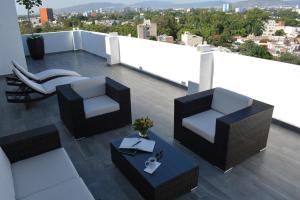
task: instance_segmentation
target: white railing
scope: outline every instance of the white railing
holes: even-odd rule
[[[192,47],[153,41],[135,38],[120,36],[119,39],[120,59],[120,63],[142,70],[164,78],[177,83],[182,84],[182,83],[186,84],[189,80],[192,81],[199,82],[200,68],[200,57],[199,53],[196,48]]]
[[[106,34],[101,33],[86,31],[81,31],[82,50],[89,52],[102,57],[106,57],[106,50],[105,37],[108,35]]]
[[[59,32],[41,33],[44,39],[45,49],[45,53],[54,53],[68,51],[74,50],[73,37],[73,32],[71,31],[62,31],[64,32]],[[30,35],[23,35],[22,38],[25,55],[29,55],[28,46],[27,48],[26,38]]]
[[[208,89],[212,87],[223,87],[251,97],[258,100],[274,105],[275,108],[273,117],[280,120],[298,127],[300,127],[300,106],[298,105],[300,101],[299,89],[300,81],[300,66],[239,55],[221,52],[202,53],[198,52],[196,48],[147,40],[121,36],[110,36],[106,34],[84,31],[66,31],[68,32],[48,33],[43,33],[46,53],[50,53],[74,50],[84,50],[99,56],[106,58],[108,63],[118,64],[119,63],[133,67],[180,84],[186,84],[189,80],[200,84],[200,89]],[[23,36],[23,41],[25,54],[28,55],[28,51],[26,43],[26,36]]]
[[[299,107],[300,99],[299,87],[300,85],[300,66],[262,59],[235,54],[220,52],[214,52],[214,66],[213,87],[223,87],[251,97],[258,100],[271,104],[275,106],[273,117],[279,120],[286,122],[295,126],[300,127],[300,105]]]
[[[84,50],[88,52],[102,57],[106,57],[105,38],[107,34],[85,31],[64,31],[60,32],[39,33],[44,37],[45,51],[46,54],[77,50]],[[29,56],[28,46],[27,48],[26,38],[31,35],[22,35],[23,44],[25,55]]]

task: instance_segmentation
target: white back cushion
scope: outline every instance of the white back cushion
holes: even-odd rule
[[[71,85],[72,89],[77,93],[84,99],[87,99],[103,95],[105,94],[105,88],[106,90],[105,81],[105,77],[103,76],[97,76],[99,77],[95,77],[88,79],[82,80],[73,82]]]
[[[13,59],[12,63],[16,69],[29,78],[35,80],[39,80],[39,78],[25,69],[21,66],[15,61]]]
[[[243,109],[252,105],[253,101],[254,100],[246,96],[230,91],[223,88],[215,88],[214,92],[213,97],[211,108],[226,115],[237,111]]]
[[[15,195],[13,179],[11,168],[11,164],[7,157],[3,151],[1,147],[0,148],[0,199],[7,200],[15,200]]]

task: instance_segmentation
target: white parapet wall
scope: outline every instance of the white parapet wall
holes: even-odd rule
[[[97,55],[101,57],[106,58],[106,42],[105,38],[109,35],[107,34],[94,32],[86,31],[81,31],[82,49],[90,53]]]
[[[17,19],[17,14],[15,5],[15,1],[9,0],[1,0],[0,7],[0,75],[4,75],[12,73],[12,66],[11,61],[14,60],[18,62],[21,66],[27,67],[23,49],[21,36]]]
[[[74,50],[73,32],[71,31],[63,31],[61,32],[55,32],[39,33],[39,35],[42,35],[44,39],[45,52],[46,54],[51,53],[55,53],[59,52],[70,51]],[[22,36],[24,49],[25,55],[28,56],[29,54],[29,52],[26,40],[28,36],[31,36],[28,34]]]
[[[223,87],[248,96],[263,102],[271,104],[275,106],[273,117],[277,119],[300,128],[300,105],[299,107],[300,99],[299,87],[300,85],[300,66],[274,61],[262,59],[224,52],[214,52],[214,65],[213,87]]]
[[[192,47],[173,44],[148,40],[141,39],[122,36],[119,36],[120,60],[121,63],[144,71],[166,79],[180,84],[184,83],[186,84],[191,81],[199,83],[200,75],[200,55],[196,48]]]

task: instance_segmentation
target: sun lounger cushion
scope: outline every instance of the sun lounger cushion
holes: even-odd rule
[[[18,62],[12,61],[13,64],[22,74],[26,76],[30,79],[37,81],[42,81],[53,77],[64,76],[81,76],[80,74],[74,71],[61,69],[51,69],[40,72],[35,74],[31,73],[17,63]]]
[[[15,69],[13,69],[14,72],[19,79],[25,84],[29,87],[36,91],[46,95],[54,93],[56,90],[56,86],[73,83],[71,82],[76,81],[77,81],[85,79],[89,79],[87,77],[71,76],[65,77],[61,77],[53,79],[42,84],[37,83],[29,79],[22,74],[22,73]]]

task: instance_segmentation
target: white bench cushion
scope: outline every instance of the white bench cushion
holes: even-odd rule
[[[79,95],[84,99],[87,99],[99,96],[104,95],[106,91],[106,84],[105,77],[103,76],[97,76],[99,77],[94,77],[89,79],[73,82],[71,85],[72,89]]]
[[[7,200],[15,200],[15,195],[13,179],[11,168],[11,164],[9,160],[3,151],[1,147],[0,148],[0,199]]]
[[[15,191],[16,195],[16,199],[21,199],[31,195],[42,190],[52,187],[60,183],[71,179],[79,176],[63,147],[55,150],[17,162],[12,164],[12,172],[14,180]]]
[[[215,133],[216,123],[216,119],[225,116],[221,113],[213,110],[209,110],[204,112],[182,119],[182,125],[186,128],[198,134],[205,139],[212,143],[214,143]]]
[[[22,200],[94,200],[94,199],[90,192],[84,183],[81,178],[76,178],[69,180],[59,184],[55,186],[39,192],[29,196]]]
[[[93,97],[95,98],[86,99],[83,101],[84,107],[85,117],[88,118],[89,118],[101,115],[112,112],[120,110],[120,107],[118,103],[109,97],[105,95],[101,95],[103,96]]]
[[[231,91],[221,88],[215,88],[214,92],[213,97],[211,108],[226,115],[237,111],[243,109],[252,105],[253,99],[252,99],[248,97]]]

